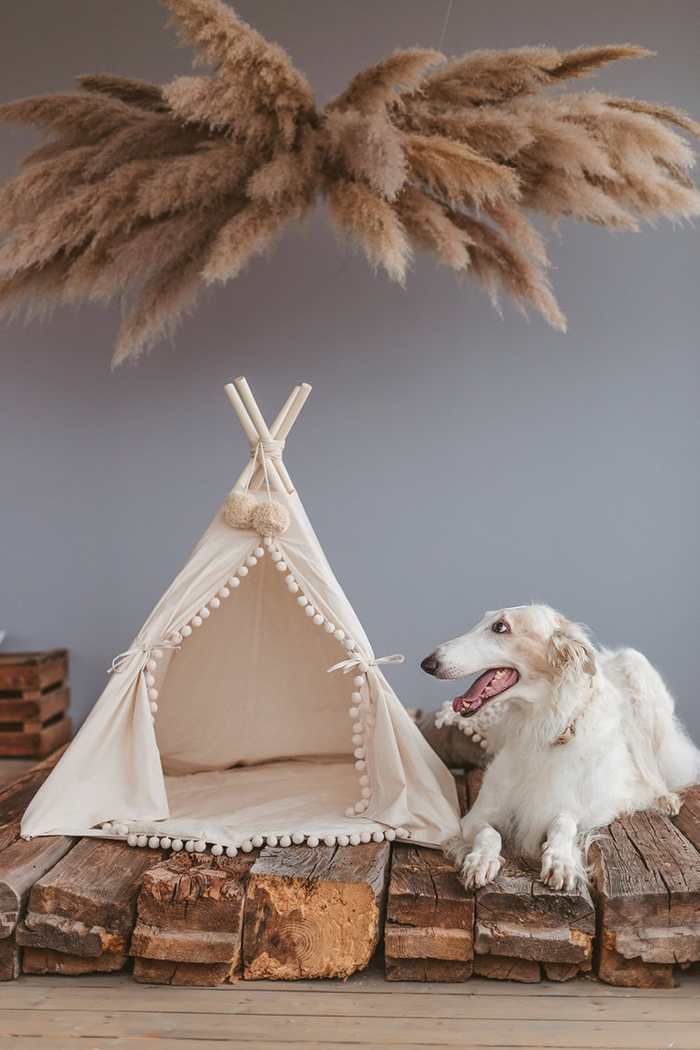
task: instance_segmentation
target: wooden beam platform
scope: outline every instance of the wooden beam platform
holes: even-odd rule
[[[311,977],[345,977],[368,965],[382,934],[390,858],[390,842],[370,843],[355,846],[265,847],[251,869],[247,887],[243,937],[244,978],[249,979],[289,979]]]
[[[619,819],[602,832],[592,849],[599,913],[600,934],[598,976],[611,984],[667,988],[673,981],[673,964],[685,965],[700,959],[700,853],[671,820],[656,812],[644,811]]]
[[[130,848],[125,843],[85,837],[32,887],[24,921],[18,925],[15,936],[18,943],[28,949],[48,950],[49,972],[54,972],[55,955],[66,954],[83,961],[80,969],[72,972],[121,968],[126,963],[136,916],[136,902],[144,873],[164,857],[163,850]],[[43,954],[25,953],[25,967],[36,973]]]
[[[237,977],[242,967],[242,940],[246,885],[250,871],[258,856],[257,850],[248,854],[242,853],[233,858],[177,852],[145,872],[138,900],[136,925],[131,939],[131,953],[134,958],[134,977],[137,981],[160,984],[190,984],[200,986],[214,986]]]
[[[133,976],[139,983],[210,987],[227,982],[342,977],[367,967],[377,948],[383,946],[387,981],[461,983],[478,976],[530,984],[567,981],[582,973],[625,988],[672,988],[681,969],[700,961],[700,784],[684,793],[684,805],[675,821],[652,811],[625,817],[602,830],[591,855],[595,879],[594,891],[556,892],[541,884],[537,871],[511,858],[492,885],[468,892],[442,852],[407,842],[370,843],[362,846],[270,847],[232,858],[129,847],[125,842],[93,838],[47,837],[24,841],[18,834],[23,811],[56,762],[55,755],[0,787],[0,979],[11,980],[19,973],[91,975],[118,970],[133,961]],[[457,781],[463,811],[477,797],[482,773],[473,769]]]

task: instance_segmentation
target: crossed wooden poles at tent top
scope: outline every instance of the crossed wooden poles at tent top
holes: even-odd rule
[[[251,457],[233,488],[248,488],[255,490],[262,486],[265,475],[260,447],[271,440],[279,442],[285,441],[312,388],[308,383],[295,386],[269,429],[245,378],[239,377],[225,386],[226,393],[239,419],[251,446]],[[291,494],[295,489],[282,459],[276,456],[266,455],[265,462],[270,487],[277,491],[286,491]]]

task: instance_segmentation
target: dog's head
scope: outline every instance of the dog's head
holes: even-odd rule
[[[422,670],[440,679],[457,679],[479,674],[469,689],[453,701],[453,708],[466,717],[473,714],[498,696],[533,704],[552,691],[552,686],[563,681],[574,682],[595,672],[595,652],[583,628],[546,605],[533,605],[504,609],[489,613],[467,634],[442,644],[421,662]]]

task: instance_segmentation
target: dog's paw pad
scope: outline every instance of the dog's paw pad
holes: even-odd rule
[[[542,865],[540,877],[543,882],[551,888],[558,891],[563,890],[570,892],[574,891],[577,887],[578,880],[575,866],[571,859],[545,850],[542,860]]]
[[[659,796],[655,801],[655,805],[659,811],[669,816],[676,816],[680,811],[682,803],[680,797],[674,793],[670,793]]]
[[[473,851],[465,859],[461,871],[462,878],[467,889],[474,889],[482,887],[494,881],[500,871],[501,865],[500,857]]]

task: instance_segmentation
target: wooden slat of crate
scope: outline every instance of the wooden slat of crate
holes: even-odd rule
[[[23,693],[38,694],[58,683],[64,681],[68,674],[68,653],[65,649],[26,653],[0,653],[0,693]]]
[[[672,967],[675,962],[684,964],[700,959],[700,855],[694,846],[667,818],[656,812],[646,811],[622,818],[606,829],[591,849],[600,915],[599,976],[608,983],[625,986],[668,987],[672,982]]]
[[[100,960],[104,955],[119,956],[124,964],[126,960],[136,915],[136,901],[144,872],[163,858],[163,850],[130,848],[124,843],[86,837],[32,888],[25,918],[16,931],[16,941],[26,947],[46,949],[85,959],[79,972],[89,972],[91,960]],[[103,969],[105,965],[96,963],[94,969]]]
[[[18,731],[0,731],[0,753],[5,756],[42,758],[50,754],[70,740],[72,726],[70,718],[62,716],[46,725],[30,724]]]
[[[63,713],[68,709],[70,702],[70,687],[61,685],[35,697],[18,696],[6,697],[0,696],[0,723],[10,722],[23,724],[28,722],[42,725],[55,716]]]
[[[259,855],[255,852],[231,858],[182,853],[174,854],[144,874],[137,909],[137,920],[131,943],[131,954],[135,957],[134,976],[139,982],[215,986],[239,973],[242,962],[242,934],[246,884],[250,870]]]
[[[312,977],[346,977],[368,964],[380,938],[383,923],[389,870],[390,849],[388,841],[354,846],[265,848],[251,870],[247,888],[243,937],[244,978],[249,979],[292,979]]]

